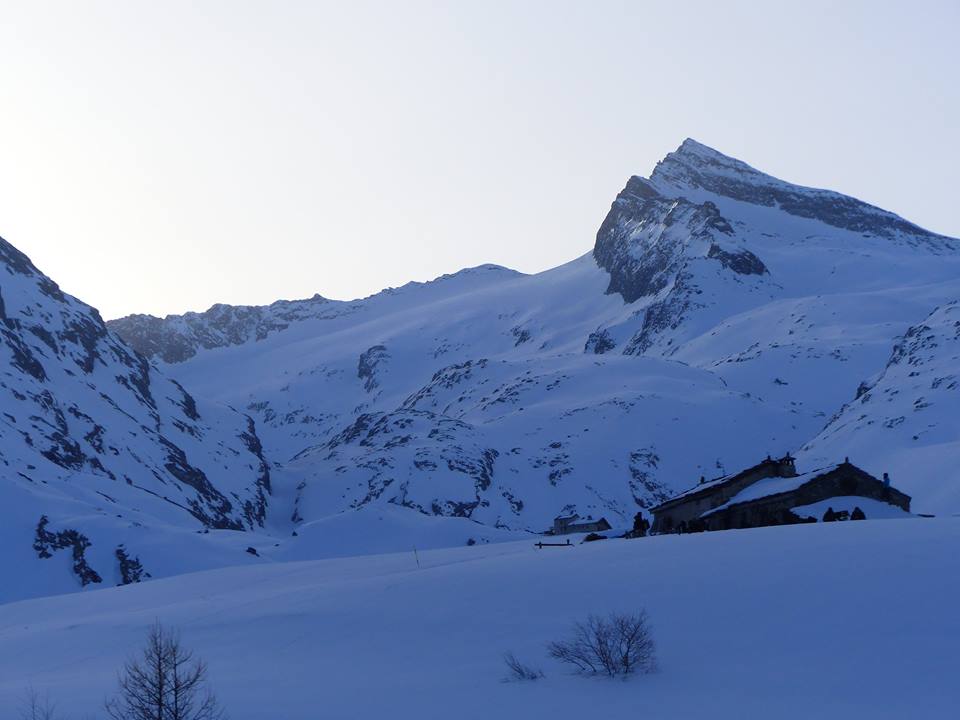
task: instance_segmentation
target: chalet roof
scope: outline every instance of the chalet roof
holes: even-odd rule
[[[603,517],[599,518],[593,518],[581,519],[576,525],[607,523],[608,524],[611,524]]]
[[[577,518],[577,522],[573,523],[578,525],[585,524],[590,524],[602,522],[606,522],[606,519],[602,517],[596,518],[589,516],[585,518],[577,516],[574,516]]]
[[[761,462],[744,470],[699,483],[695,486],[674,496],[651,509],[652,512],[679,502],[687,500],[702,493],[708,494],[715,490],[748,474],[768,465],[777,465],[780,461],[769,456]]]
[[[573,514],[564,516],[562,515],[555,517],[555,521],[561,522],[566,521],[570,522],[575,520],[581,517],[575,513]]]
[[[577,522],[569,524],[568,529],[586,526],[598,526],[605,523],[607,527],[612,527],[611,523],[604,518],[599,518],[579,519]]]
[[[792,477],[773,477],[759,480],[745,488],[727,502],[702,514],[702,518],[726,509],[732,506],[771,496],[793,491],[810,482],[842,466],[844,464],[835,464]]]

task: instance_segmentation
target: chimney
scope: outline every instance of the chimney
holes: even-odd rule
[[[794,459],[789,452],[778,461],[778,475],[781,477],[793,477],[797,475]]]
[[[701,475],[700,480],[699,479],[700,484],[704,484],[705,482],[705,476]]]
[[[890,485],[890,479],[888,473],[884,472],[883,475],[883,483],[885,487],[889,487]]]

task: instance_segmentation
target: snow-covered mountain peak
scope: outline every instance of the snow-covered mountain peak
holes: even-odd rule
[[[738,165],[750,168],[746,164],[692,138],[687,137],[681,144],[675,152],[667,156],[673,155],[677,155],[689,157],[698,157],[703,159],[717,162],[723,164]]]
[[[838,192],[792,184],[762,172],[742,161],[725,155],[688,137],[678,149],[664,157],[656,166],[650,178],[651,185],[668,197],[682,196],[699,201],[711,199],[719,203],[723,212],[726,208],[721,198],[779,210],[794,216],[815,220],[840,229],[901,241],[936,252],[954,252],[960,249],[956,240],[927,231],[895,214]]]
[[[270,472],[251,418],[193,396],[180,384],[165,375],[108,329],[96,310],[65,293],[16,248],[0,238],[0,505],[4,512],[0,526],[0,565],[18,579],[0,588],[0,600],[42,591],[59,592],[86,585],[128,581],[140,554],[152,569],[189,567],[173,557],[160,559],[143,548],[176,535],[193,538],[202,527],[247,530],[263,527],[270,490]],[[73,558],[72,570],[63,565],[67,548]]]

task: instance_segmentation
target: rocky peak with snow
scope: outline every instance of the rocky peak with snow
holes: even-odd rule
[[[203,313],[190,312],[179,316],[171,315],[163,319],[146,314],[134,314],[110,322],[111,327],[141,353],[149,357],[156,357],[168,363],[182,362],[192,357],[200,350],[207,350],[261,340],[271,333],[286,329],[290,324],[306,318],[322,317],[328,306],[339,305],[317,294],[308,299],[291,301],[281,300],[266,306],[233,306],[225,304],[215,304]]]
[[[833,191],[805,187],[785,182],[764,173],[739,160],[727,156],[692,139],[686,139],[681,146],[658,163],[650,179],[653,185],[668,196],[683,195],[702,197],[707,194],[764,207],[775,208],[791,215],[816,220],[844,230],[875,235],[889,239],[919,241],[938,251],[956,251],[958,247],[956,240],[928,231],[892,213],[856,199]]]
[[[736,232],[711,201],[695,204],[682,197],[668,197],[661,194],[649,180],[633,176],[618,196],[598,232],[593,255],[599,265],[611,274],[608,292],[620,294],[626,302],[633,302],[642,297],[655,295],[675,282],[689,260],[696,258],[711,258],[733,273],[763,275],[767,271],[761,260],[737,242]]]
[[[33,541],[40,560],[50,560],[55,550],[71,550],[80,583],[106,576],[102,556],[93,570],[83,558],[91,546],[108,555],[123,541],[135,553],[140,543],[129,539],[129,533],[157,521],[181,527],[247,530],[263,526],[270,487],[270,474],[252,418],[199,399],[176,381],[167,377],[107,328],[97,311],[65,293],[12,244],[0,239],[0,437],[0,504],[5,510],[0,547],[28,549]]]

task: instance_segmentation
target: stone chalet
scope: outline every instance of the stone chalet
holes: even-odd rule
[[[581,533],[600,532],[610,530],[611,526],[605,518],[595,520],[588,518],[580,522],[576,522],[581,519],[576,513],[568,516],[559,516],[555,518],[551,534],[558,535],[577,533]]]
[[[805,517],[801,508],[835,498],[839,500],[866,498],[888,504],[909,513],[911,498],[890,486],[888,475],[881,481],[846,460],[842,463],[802,474],[796,472],[793,458],[789,454],[777,460],[769,457],[757,465],[735,474],[707,481],[702,478],[697,486],[651,509],[654,518],[652,533],[689,532],[745,528],[801,522]]]

